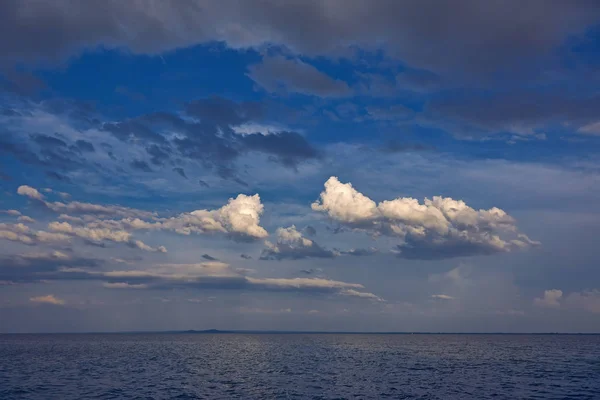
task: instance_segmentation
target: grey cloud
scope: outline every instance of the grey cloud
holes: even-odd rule
[[[173,168],[173,171],[180,175],[182,177],[186,179],[187,179],[187,177],[183,168],[179,167],[175,167],[177,168]]]
[[[95,148],[93,144],[91,142],[84,140],[78,140],[75,142],[75,146],[81,151],[90,153],[95,152]]]
[[[346,251],[342,251],[341,254],[343,254],[353,256],[368,256],[373,255],[378,253],[378,249],[374,248],[370,247],[372,248],[363,248],[353,249]]]
[[[102,265],[103,261],[99,259],[75,256],[65,252],[59,251],[53,251],[46,253],[36,253],[16,255],[5,255],[0,258],[0,281],[5,281],[17,283],[56,279],[60,268],[68,267],[75,268],[96,268]]]
[[[287,228],[277,228],[277,242],[273,244],[269,241],[265,241],[266,248],[261,252],[260,260],[276,260],[293,259],[316,258],[331,258],[336,257],[340,253],[325,249],[312,240],[305,238],[293,225]]]
[[[328,0],[325,5],[317,0],[281,2],[270,0],[256,3],[236,0],[214,2],[201,0],[171,3],[150,0],[139,2],[106,1],[77,4],[77,12],[72,12],[74,2],[67,0],[44,3],[29,1],[10,0],[2,2],[0,26],[4,28],[0,49],[5,61],[54,59],[101,45],[108,48],[127,48],[136,53],[154,54],[209,41],[223,41],[233,48],[262,46],[268,44],[282,45],[294,52],[313,55],[348,54],[348,49],[355,46],[370,50],[384,49],[415,67],[442,72],[459,72],[466,76],[470,74],[490,75],[502,69],[522,67],[525,60],[546,56],[568,37],[584,32],[587,27],[598,22],[600,8],[597,2],[585,0],[548,2],[541,0],[528,1],[526,7],[518,0],[482,3],[478,0],[425,2],[399,2],[391,0],[372,2],[365,0]]]
[[[253,258],[249,255],[245,254],[241,254],[240,257],[243,259],[251,259]]]
[[[213,261],[218,261],[218,259],[209,255],[210,254],[203,254],[201,257],[206,260]]]
[[[421,117],[424,122],[429,122],[459,137],[482,137],[494,134],[504,133],[525,137],[532,137],[540,131],[549,128],[554,129],[561,124],[563,130],[567,129],[573,132],[585,125],[599,121],[597,111],[600,107],[600,96],[580,94],[576,96],[560,91],[549,93],[545,91],[530,90],[493,93],[472,92],[460,93],[433,100],[427,105]]]
[[[26,131],[39,129],[39,122],[31,113],[8,117],[0,117],[0,126],[7,131],[0,139],[0,152],[14,156],[25,163],[42,166],[49,177],[69,183],[75,171],[85,170],[102,175],[105,169],[101,164],[107,162],[105,157],[88,157],[99,145],[116,164],[115,169],[121,168],[121,163],[127,163],[130,167],[143,172],[152,172],[152,166],[169,166],[185,178],[182,162],[193,163],[214,171],[222,178],[245,184],[237,174],[236,160],[245,153],[258,152],[289,168],[295,168],[304,161],[320,159],[320,153],[299,133],[291,131],[237,133],[234,129],[238,125],[261,120],[265,116],[264,104],[251,102],[236,102],[216,96],[188,103],[185,107],[186,116],[161,112],[152,113],[126,120],[94,125],[94,130],[88,133],[85,129],[93,126],[81,119],[89,120],[93,112],[81,105],[68,103],[45,103],[38,108],[33,107],[34,111],[46,113],[55,111],[59,113],[46,115],[49,122],[48,130],[57,129],[57,125],[68,134],[39,134]],[[135,159],[128,159],[130,153],[121,152],[98,137],[98,130],[106,132],[131,146],[139,146],[145,153],[137,152]]]
[[[351,95],[352,91],[346,82],[335,79],[321,72],[313,66],[298,59],[289,59],[282,56],[268,56],[263,59],[261,63],[253,65],[249,68],[248,76],[259,85],[269,92],[297,93],[322,97],[343,97]]]
[[[83,279],[104,281],[114,288],[143,288],[138,285],[145,285],[144,288],[163,289],[180,289],[184,288],[199,289],[286,292],[303,292],[347,295],[346,291],[351,290],[360,293],[364,286],[359,284],[320,278],[279,278],[249,277],[241,274],[227,264],[220,262],[211,261],[195,264],[166,264],[158,265],[142,270],[126,270],[100,271],[87,268],[60,268],[61,275],[52,278],[66,280],[78,280]],[[372,296],[352,293],[353,295],[366,298],[372,298]]]
[[[147,162],[140,160],[135,160],[130,163],[131,167],[140,171],[145,172],[149,172],[147,173],[153,172]]]

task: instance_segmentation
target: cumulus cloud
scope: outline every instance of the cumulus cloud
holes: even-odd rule
[[[132,230],[156,230],[173,231],[182,235],[214,233],[222,233],[234,240],[247,241],[267,237],[268,233],[260,224],[260,217],[265,209],[258,194],[252,196],[240,194],[235,198],[230,198],[225,206],[213,210],[201,209],[180,214],[173,217],[159,217],[157,213],[120,206],[92,204],[74,201],[69,203],[47,202],[42,198],[40,201],[53,211],[80,214],[76,216],[68,214],[60,214],[59,221],[49,222],[48,229],[52,232],[43,234],[45,238],[65,239],[76,237],[97,244],[107,241],[126,243],[133,247],[152,252],[167,252],[164,246],[152,247],[132,237]],[[5,233],[1,236],[11,240],[28,241],[28,239],[15,235],[14,228],[8,229],[0,227],[4,231],[9,231],[13,233]],[[40,193],[35,189],[28,186],[26,191],[21,190],[21,194]],[[112,217],[124,217],[121,219],[106,219]]]
[[[477,255],[486,255],[528,248],[539,244],[518,231],[515,220],[504,211],[496,207],[486,210],[476,210],[468,206],[461,200],[436,196],[421,203],[414,198],[398,198],[377,203],[356,190],[350,183],[341,183],[337,177],[331,177],[327,181],[318,201],[312,204],[312,210],[324,212],[333,220],[352,229],[366,231],[376,236],[385,235],[399,238],[401,242],[397,247],[400,257],[416,259],[430,259]]]
[[[29,299],[31,302],[41,304],[63,305],[66,303],[64,300],[58,298],[51,294],[50,295],[33,297]]]
[[[559,308],[561,304],[560,302],[563,297],[563,293],[562,290],[554,289],[546,290],[545,289],[543,297],[534,299],[534,304],[539,307],[552,308]]]
[[[278,228],[276,233],[277,235],[277,242],[274,244],[268,241],[264,241],[266,247],[262,252],[260,259],[266,260],[300,259],[313,257],[316,258],[331,258],[340,254],[323,248],[313,241],[305,237],[293,225],[287,228]]]
[[[3,239],[18,242],[29,245],[51,242],[69,242],[69,237],[61,233],[57,233],[41,231],[37,231],[30,228],[22,223],[12,224],[0,223],[0,239]]]
[[[29,197],[29,198],[42,201],[44,197],[38,190],[32,187],[25,185],[23,185],[18,187],[17,192],[20,195]]]

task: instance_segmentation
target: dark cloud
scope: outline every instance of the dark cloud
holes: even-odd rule
[[[244,259],[251,259],[253,258],[249,255],[245,254],[241,254],[240,257]]]
[[[90,153],[95,152],[95,148],[93,144],[90,142],[83,140],[77,140],[75,143],[76,148],[83,152],[87,152]]]
[[[260,103],[254,102],[243,102],[237,103],[231,100],[217,96],[213,96],[208,98],[192,101],[186,105],[185,110],[188,115],[198,118],[206,125],[213,125],[218,127],[239,125],[245,122],[261,118],[265,112],[264,106]]]
[[[413,110],[407,107],[400,104],[397,104],[385,107],[374,106],[370,106],[366,108],[367,118],[377,121],[389,121],[393,122],[398,121],[407,120],[413,117],[415,113]]]
[[[316,236],[317,232],[315,228],[309,225],[305,227],[304,232],[309,236]]]
[[[265,113],[264,104],[251,102],[235,102],[221,97],[212,97],[188,103],[185,107],[186,117],[174,113],[156,112],[121,121],[94,124],[93,110],[80,103],[56,102],[45,103],[41,106],[46,112],[54,111],[65,117],[75,130],[93,127],[108,134],[129,145],[143,147],[148,157],[138,156],[133,160],[124,160],[132,168],[146,172],[153,172],[152,166],[168,166],[181,176],[186,177],[182,162],[190,162],[214,171],[222,178],[234,181],[242,185],[247,185],[238,175],[236,161],[240,156],[253,152],[261,153],[283,166],[295,169],[302,162],[320,158],[319,152],[300,134],[292,131],[260,132],[249,134],[237,133],[234,128],[246,123],[260,123]],[[112,160],[117,161],[118,150],[103,142],[97,143],[82,139],[70,139],[57,133],[53,134],[29,133],[28,140],[24,140],[23,126],[27,126],[27,119],[21,125],[14,118],[34,118],[30,116],[6,116],[0,126],[7,134],[0,136],[1,152],[9,154],[28,164],[42,165],[47,171],[67,177],[74,171],[84,169],[98,169],[101,165],[92,163],[85,153],[95,152],[95,145],[101,146]]]
[[[281,260],[290,259],[295,260],[309,258],[332,258],[338,256],[339,252],[326,249],[322,247],[312,240],[305,238],[293,225],[287,228],[279,228],[277,231],[277,243],[265,242],[266,247],[262,250],[260,260]]]
[[[347,251],[342,251],[341,254],[353,256],[366,256],[373,255],[378,253],[378,249],[374,248],[360,248],[358,249],[354,249]]]
[[[130,165],[131,167],[140,171],[147,172],[152,172],[152,170],[148,164],[144,161],[139,160],[135,160],[130,163]]]
[[[206,260],[213,261],[218,261],[218,259],[209,255],[210,254],[203,254],[201,257]]]
[[[19,282],[33,282],[45,280],[56,279],[61,273],[59,272],[60,268],[69,267],[97,267],[103,264],[102,260],[90,258],[74,256],[71,254],[54,251],[50,253],[15,255],[7,255],[0,257],[0,281]]]
[[[187,177],[184,170],[180,167],[175,167],[177,168],[173,168],[173,171],[177,173],[182,177],[186,179],[187,179]]]
[[[301,135],[295,132],[279,132],[266,135],[258,134],[245,135],[239,141],[249,149],[272,155],[278,161],[285,166],[294,168],[302,161],[319,158],[319,152]]]
[[[404,143],[397,141],[390,141],[380,148],[381,151],[385,153],[397,153],[410,152],[431,151],[435,150],[435,147],[426,144],[418,143]]]
[[[47,87],[46,85],[42,80],[32,73],[25,71],[21,71],[9,69],[0,72],[0,91],[5,91],[14,93],[18,95],[32,95]]]
[[[479,137],[502,133],[530,136],[540,130],[562,125],[573,131],[589,123],[598,122],[598,111],[600,107],[600,96],[595,94],[589,95],[582,93],[575,95],[562,91],[552,91],[532,90],[522,91],[504,92],[461,92],[438,99],[432,100],[426,107],[422,117],[457,136],[470,137]]]
[[[352,91],[346,82],[331,77],[321,72],[313,66],[298,59],[289,59],[282,56],[275,56],[273,57],[265,57],[261,63],[253,65],[249,69],[248,76],[263,88],[269,92],[278,93],[297,93],[322,97],[343,97],[352,95]]]
[[[67,0],[40,2],[8,0],[0,4],[0,24],[3,28],[0,44],[0,53],[5,61],[56,59],[91,47],[128,48],[133,52],[154,54],[203,42],[222,41],[233,47],[258,47],[267,44],[283,45],[292,52],[310,55],[348,55],[348,49],[355,46],[369,50],[383,49],[414,67],[439,72],[459,73],[468,76],[475,74],[490,76],[501,70],[522,68],[527,60],[535,60],[548,55],[570,36],[580,34],[589,26],[598,22],[600,7],[599,2],[589,0],[555,1],[532,0],[525,3],[519,0],[482,2],[478,0],[455,1],[413,2],[352,0],[344,1],[328,0],[326,7],[321,0],[290,1],[283,3],[273,0],[262,1],[258,4],[236,0],[213,2],[201,0],[170,3],[154,0],[139,2],[106,1],[77,4],[77,12],[73,12],[74,2]]]

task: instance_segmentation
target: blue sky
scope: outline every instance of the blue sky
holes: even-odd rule
[[[6,28],[0,40],[0,315],[2,332],[222,329],[405,331],[549,331],[588,332],[600,330],[600,254],[595,239],[600,232],[600,116],[600,8],[590,1],[481,3],[477,1],[422,3],[348,1],[256,2],[149,2],[110,2],[73,5],[68,0],[46,5],[8,0],[0,5],[0,24]]]

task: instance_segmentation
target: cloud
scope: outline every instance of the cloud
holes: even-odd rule
[[[43,201],[43,195],[36,189],[26,185],[23,185],[18,187],[17,192],[19,195],[26,196],[32,199]]]
[[[27,245],[31,245],[48,242],[69,242],[69,237],[61,233],[56,233],[41,231],[36,231],[21,223],[14,224],[0,223],[0,239],[3,239],[22,243]]]
[[[534,299],[534,305],[539,307],[550,308],[563,308],[573,310],[581,310],[596,314],[600,312],[600,291],[596,289],[592,290],[586,290],[578,292],[572,292],[565,296],[562,290],[554,289],[544,291],[543,297]]]
[[[20,216],[21,214],[21,212],[17,210],[12,210],[12,209],[10,210],[3,210],[2,213],[13,216]]]
[[[561,304],[560,302],[563,297],[563,291],[556,289],[545,290],[543,297],[534,299],[534,305],[539,307],[552,308],[559,308]]]
[[[308,95],[323,97],[344,97],[353,94],[346,82],[335,79],[323,73],[313,66],[298,59],[291,59],[280,56],[268,56],[263,59],[261,63],[250,66],[248,76],[263,88],[269,92],[297,93]]]
[[[63,300],[58,298],[51,294],[50,295],[33,297],[29,299],[31,302],[39,304],[65,305],[63,304],[67,303]]]
[[[363,248],[353,249],[346,251],[340,251],[340,254],[348,255],[353,256],[369,256],[378,253],[378,249],[372,247],[370,248]]]
[[[340,292],[341,295],[357,297],[376,301],[380,302],[384,302],[385,300],[378,296],[372,293],[356,291],[355,289],[345,289]]]
[[[201,233],[220,232],[225,233],[232,238],[238,240],[250,240],[263,238],[268,235],[267,231],[260,225],[260,217],[264,209],[258,194],[251,196],[241,194],[234,198],[230,198],[227,204],[220,208],[215,210],[196,210],[189,213],[183,213],[175,217],[163,219],[150,226],[165,230],[172,230],[180,234],[188,235],[192,233]]]
[[[299,259],[308,258],[331,258],[340,254],[323,248],[313,241],[305,237],[293,225],[287,228],[277,228],[277,242],[274,244],[268,241],[265,241],[266,248],[262,251],[260,259],[265,260]]]
[[[120,282],[108,283],[110,282],[105,282],[104,284],[103,282],[103,287],[111,289],[147,289],[149,285],[141,284],[131,284]]]
[[[263,213],[264,207],[258,194],[251,196],[240,194],[235,198],[230,198],[227,204],[218,209],[212,210],[201,209],[171,217],[165,217],[159,218],[157,213],[129,208],[120,206],[83,203],[75,201],[67,203],[55,202],[47,202],[41,197],[40,201],[49,209],[56,212],[66,212],[70,214],[61,214],[59,218],[65,220],[52,222],[48,225],[50,231],[64,235],[75,236],[93,242],[101,242],[105,240],[122,243],[128,243],[143,250],[165,252],[164,247],[153,248],[133,239],[130,231],[139,230],[158,230],[173,231],[183,235],[211,233],[220,232],[235,240],[245,241],[265,238],[269,234],[260,224],[260,217]],[[20,194],[29,196],[38,192],[35,188],[27,187],[26,191],[22,190]],[[102,218],[118,216],[126,217],[120,220]],[[84,218],[74,217],[71,213],[84,214]]]
[[[483,6],[476,0],[463,1],[458,6],[451,0],[439,2],[433,8],[428,3],[384,1],[375,3],[364,0],[328,1],[326,5],[317,0],[281,3],[271,0],[256,4],[231,0],[217,2],[195,1],[167,3],[161,1],[90,3],[80,6],[77,13],[70,12],[71,2],[64,0],[50,3],[11,0],[2,2],[0,23],[6,31],[0,42],[0,53],[5,62],[53,60],[101,46],[105,48],[126,48],[135,53],[154,54],[207,42],[224,42],[232,48],[262,47],[266,45],[281,45],[295,53],[313,55],[347,55],[350,48],[358,47],[370,51],[382,49],[417,68],[432,69],[439,72],[459,71],[464,75],[490,75],[509,68],[520,68],[526,60],[536,60],[548,54],[571,36],[584,32],[588,26],[597,23],[600,12],[596,2],[582,1],[557,2],[531,1],[526,8],[516,1],[487,3]],[[513,10],[519,7],[519,18],[515,18]],[[538,18],[542,11],[545,18]]]
[[[421,203],[414,198],[399,198],[383,201],[378,204],[353,188],[350,183],[344,184],[335,177],[331,177],[325,184],[325,190],[320,194],[320,199],[312,204],[312,210],[324,212],[334,221],[355,230],[370,232],[374,236],[383,235],[400,238],[401,242],[397,247],[400,257],[412,259],[434,259],[478,255],[486,255],[528,248],[539,244],[518,231],[514,219],[504,211],[496,207],[486,210],[476,210],[466,205],[463,201],[436,196]]]
[[[101,122],[105,118],[94,111],[84,110],[85,117],[70,115],[80,106],[69,104],[56,110],[45,102],[37,104],[29,103],[20,105],[22,112],[16,116],[0,116],[0,126],[6,134],[0,138],[0,152],[7,154],[26,164],[38,166],[50,177],[66,182],[76,183],[83,176],[92,176],[105,181],[112,181],[126,173],[135,175],[144,174],[158,175],[170,171],[191,179],[193,172],[205,170],[216,173],[221,178],[241,182],[236,161],[245,155],[258,153],[269,160],[293,169],[303,162],[320,159],[320,154],[304,136],[290,129],[250,135],[241,135],[235,132],[234,128],[245,125],[271,125],[267,117],[267,104],[252,102],[237,102],[217,96],[188,102],[177,112],[155,112],[117,121]],[[40,135],[31,132],[47,131],[56,133]]]
[[[569,307],[577,309],[582,309],[591,313],[600,314],[600,290],[595,289],[593,290],[587,290],[579,292],[573,292],[568,295],[565,299],[565,304]]]
[[[108,283],[108,287],[124,289],[130,288],[167,289],[173,289],[177,288],[250,291],[293,292],[330,293],[352,296],[375,300],[380,299],[373,294],[360,292],[365,287],[360,284],[320,278],[284,278],[250,277],[245,275],[228,264],[221,262],[211,261],[191,264],[159,264],[143,270],[123,270],[101,271],[84,268],[72,267],[60,268],[60,276],[53,276],[53,279],[65,280],[76,279],[100,280]]]
[[[551,92],[533,88],[526,90],[500,91],[496,92],[464,91],[435,99],[426,104],[424,111],[419,117],[425,124],[430,124],[449,132],[459,138],[476,139],[493,135],[504,135],[511,140],[544,140],[546,131],[558,130],[587,135],[597,135],[597,115],[595,111],[600,105],[600,96],[581,93],[576,96],[561,87]]]
[[[432,297],[430,298],[445,300],[452,300],[455,298],[453,297],[448,295],[442,294],[435,294],[430,296]]]
[[[209,255],[210,254],[203,254],[201,257],[206,260],[211,261],[218,261],[218,259],[214,257]]]
[[[36,282],[48,279],[57,279],[58,270],[65,267],[76,268],[97,268],[104,262],[96,258],[82,257],[77,256],[68,253],[54,250],[49,252],[33,253],[10,255],[4,255],[0,257],[0,280],[14,282]]]

